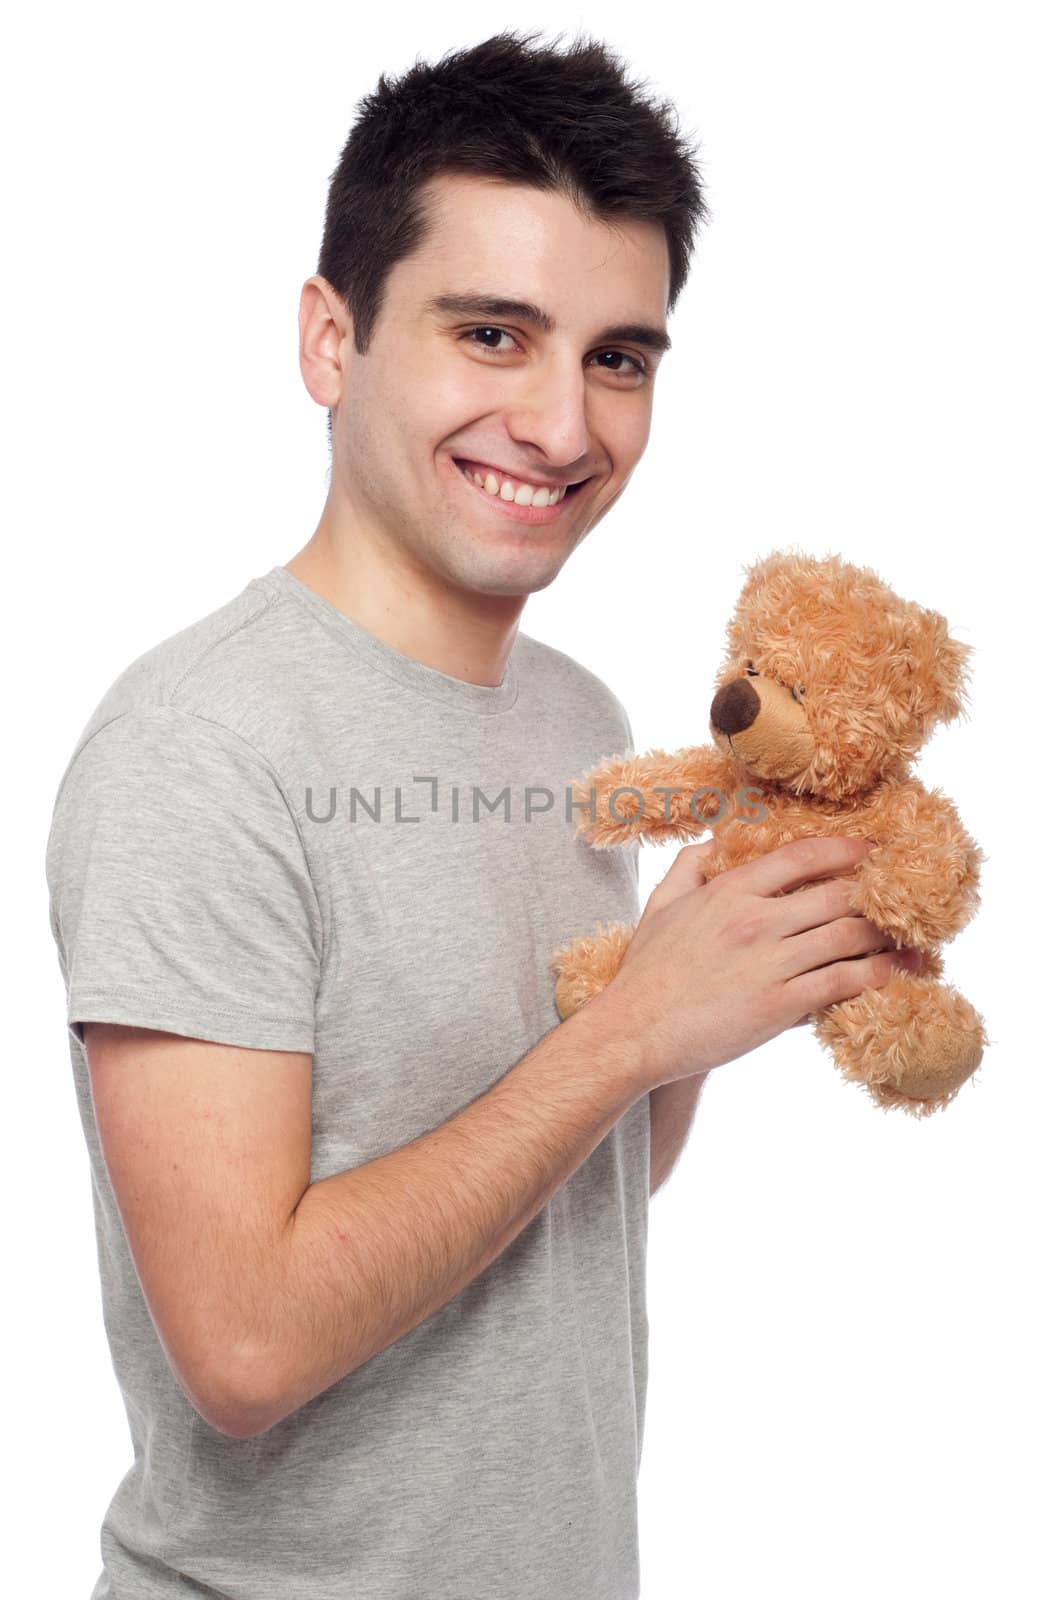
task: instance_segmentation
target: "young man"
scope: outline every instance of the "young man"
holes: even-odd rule
[[[52,924],[66,981],[73,1070],[93,1174],[105,1320],[136,1453],[105,1514],[96,1600],[198,1593],[262,1600],[496,1596],[511,1600],[629,1600],[639,1592],[636,1493],[647,1380],[645,1261],[648,1201],[679,1153],[704,1073],[892,971],[881,932],[851,913],[842,882],[864,846],[838,838],[790,846],[695,891],[692,846],[654,892],[615,984],[559,1026],[548,965],[552,950],[601,921],[639,918],[633,855],[587,850],[564,803],[567,780],[632,742],[624,707],[595,675],[517,627],[527,595],[546,586],[622,492],[648,441],[653,385],[703,203],[692,163],[665,108],[647,103],[600,44],[548,49],[505,33],[368,95],[333,178],[318,273],[302,287],[300,364],[310,395],[329,412],[333,478],[318,528],[298,555],[129,666],[96,708],[61,779],[47,852]]]

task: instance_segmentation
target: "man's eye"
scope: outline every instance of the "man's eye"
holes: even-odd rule
[[[624,352],[618,351],[603,351],[597,353],[596,359],[607,357],[629,362],[631,370],[640,375],[645,375],[647,371],[646,363]],[[609,367],[605,370],[620,372],[624,370],[619,367]]]
[[[499,350],[499,346],[495,343],[485,344],[479,343],[475,336],[482,334],[493,336],[500,339],[513,337],[504,330],[491,326],[483,326],[468,331],[460,337],[477,342],[478,347],[491,353],[506,353]]]
[[[475,343],[478,348],[490,354],[510,353],[507,349],[503,348],[498,341],[514,338],[507,331],[490,325],[484,325],[464,332],[460,337]],[[628,353],[619,351],[604,351],[598,353],[592,358],[597,361],[609,359],[629,364],[627,370],[619,365],[606,366],[604,370],[624,375],[646,376],[648,370],[646,364]]]

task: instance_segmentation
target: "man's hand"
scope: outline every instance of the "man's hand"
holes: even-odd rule
[[[698,869],[698,860],[715,850],[715,840],[685,845],[678,853],[668,870],[649,896],[636,931],[625,954],[625,961],[643,936],[648,919],[682,895],[705,886]],[[789,1026],[807,1025],[811,1018],[804,1016]]]
[[[645,1019],[658,1083],[698,1073],[745,1053],[790,1027],[806,1024],[814,1012],[886,982],[896,969],[918,970],[918,952],[896,950],[888,934],[852,910],[852,886],[833,874],[851,872],[869,853],[869,843],[846,835],[794,841],[703,883],[697,868],[698,858],[715,847],[713,842],[685,846],[650,897],[614,981],[599,999],[610,995]],[[807,882],[812,885],[798,894],[779,893]]]
[[[647,918],[681,895],[703,887],[705,883],[698,870],[698,860],[715,849],[715,839],[706,842],[687,845],[679,851],[671,866],[649,896],[638,927],[625,955],[625,959],[640,936],[640,932]],[[811,1018],[807,1015],[788,1025],[792,1027],[810,1024]]]

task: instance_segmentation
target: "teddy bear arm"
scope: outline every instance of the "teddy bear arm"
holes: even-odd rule
[[[734,789],[733,766],[711,745],[685,747],[671,754],[656,748],[641,756],[613,756],[573,784],[573,809],[579,833],[596,848],[614,847],[642,839],[651,843],[699,838],[717,819]]]
[[[951,939],[970,921],[978,908],[980,868],[986,857],[964,827],[952,802],[938,791],[929,792],[914,786],[900,792],[897,804],[874,824],[874,835],[881,843],[862,864],[855,885],[854,908],[905,946],[928,950]]]

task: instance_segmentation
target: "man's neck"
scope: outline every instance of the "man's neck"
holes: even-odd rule
[[[527,596],[491,596],[464,591],[402,565],[367,539],[353,546],[330,535],[322,522],[304,548],[284,566],[289,573],[387,645],[433,669],[469,683],[494,687],[501,685]]]

